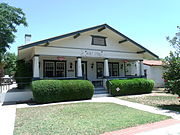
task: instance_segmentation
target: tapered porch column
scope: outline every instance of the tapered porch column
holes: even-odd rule
[[[144,71],[143,60],[140,60],[139,65],[139,70],[140,76],[144,76]]]
[[[107,78],[109,77],[109,72],[108,59],[106,57],[104,60],[104,77]]]
[[[82,78],[82,70],[81,57],[77,57],[77,77]]]
[[[39,79],[40,76],[39,71],[40,71],[39,68],[39,55],[35,55],[33,58],[33,78],[35,79]]]

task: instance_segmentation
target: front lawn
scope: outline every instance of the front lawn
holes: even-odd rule
[[[75,103],[77,104],[54,105],[41,107],[37,107],[17,109],[15,125],[14,134],[17,135],[32,135],[36,134],[41,135],[95,135],[106,132],[118,130],[142,124],[154,122],[164,120],[170,117],[150,113],[123,106],[117,104],[111,103]]]
[[[132,97],[134,96],[118,97],[121,99],[127,100],[133,102],[135,102],[143,104],[152,106],[157,107],[159,107],[163,109],[167,109],[169,110],[176,111],[180,112],[180,103],[178,98],[177,98],[178,96],[170,94],[165,94],[158,93],[154,94],[151,94],[143,96],[136,96]]]

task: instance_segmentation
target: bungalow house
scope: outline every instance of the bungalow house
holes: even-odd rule
[[[113,78],[141,77],[144,76],[143,59],[158,59],[158,56],[153,53],[144,47],[116,30],[110,26],[106,24],[100,25],[84,29],[70,33],[46,39],[31,43],[26,44],[18,47],[18,55],[20,60],[31,61],[33,62],[33,79],[51,78],[66,79],[80,78],[89,80],[93,83],[95,87],[105,86],[106,79]],[[28,38],[29,34],[25,36]]]

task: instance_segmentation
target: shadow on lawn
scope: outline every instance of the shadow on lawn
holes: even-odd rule
[[[180,103],[179,105],[175,104],[172,104],[168,105],[163,105],[157,106],[157,107],[168,110],[175,111],[180,113]]]

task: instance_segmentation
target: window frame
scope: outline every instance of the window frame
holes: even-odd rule
[[[45,75],[45,63],[48,62],[53,62],[54,64],[54,76],[51,77],[60,77],[56,75],[56,63],[59,62],[63,62],[65,66],[64,71],[65,69],[65,76],[63,77],[67,77],[67,68],[66,61],[65,60],[61,61],[57,60],[43,60],[43,77],[48,77],[46,76]],[[49,78],[51,78],[50,76]]]
[[[118,77],[119,75],[119,63],[117,62],[108,62],[109,72],[109,76],[112,77]],[[112,74],[113,74],[113,68],[114,70],[113,65],[116,64],[118,65],[117,70],[118,68],[117,73],[118,71],[117,76],[113,76]],[[110,73],[110,63],[112,66],[112,70],[111,68],[112,72],[112,73]],[[110,76],[110,74],[111,74],[111,75]]]
[[[91,45],[106,46],[107,46],[106,39],[108,37],[99,36],[95,35],[91,35],[92,39]],[[94,38],[102,38],[104,41],[104,45],[102,44],[98,44],[94,43]]]

